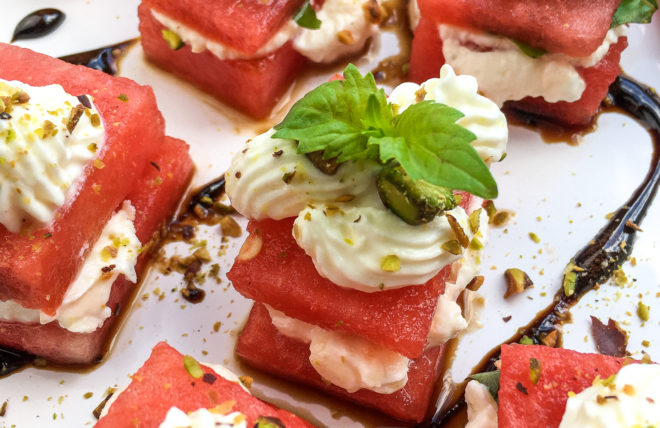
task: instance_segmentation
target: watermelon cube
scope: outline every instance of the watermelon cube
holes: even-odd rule
[[[527,43],[532,46],[556,53],[562,53],[575,57],[588,56],[599,47],[610,27],[613,15],[621,0],[554,0],[541,2],[520,0],[418,0],[421,15],[431,21],[498,34]]]
[[[278,409],[263,402],[252,396],[236,381],[225,378],[226,374],[216,372],[210,367],[192,361],[162,341],[154,347],[150,357],[145,363],[132,377],[132,381],[118,397],[109,403],[109,408],[104,410],[105,415],[96,424],[96,428],[113,427],[138,427],[143,428],[157,427],[164,421],[169,410],[174,406],[186,413],[193,412],[199,409],[209,409],[210,413],[225,414],[239,412],[235,416],[244,422],[247,427],[257,426],[257,421],[271,421],[267,426],[285,426],[289,428],[312,427],[309,423],[286,411]],[[191,369],[191,364],[196,367]]]
[[[410,63],[410,80],[420,83],[439,74],[439,69],[445,62],[442,52],[442,43],[436,23],[443,23],[507,36],[554,53],[563,53],[570,56],[588,56],[601,44],[609,28],[612,16],[619,2],[615,0],[602,0],[602,7],[595,7],[593,2],[561,0],[552,3],[552,12],[547,12],[545,2],[524,2],[513,0],[481,1],[477,2],[437,0],[419,0],[422,17],[414,33]],[[550,103],[540,97],[529,97],[504,103],[505,107],[557,121],[566,125],[577,126],[588,125],[593,119],[611,84],[619,73],[620,54],[627,46],[627,39],[621,36],[617,43],[611,45],[607,53],[599,63],[587,68],[577,67],[577,71],[585,82],[586,87],[580,99],[571,103],[563,101]]]
[[[130,200],[136,210],[135,225],[137,235],[144,248],[138,259],[136,271],[139,277],[152,254],[148,249],[160,239],[160,229],[168,222],[175,210],[182,194],[186,189],[194,168],[185,142],[173,138],[165,137],[158,153],[150,155],[147,162],[148,166],[138,180],[132,184],[134,188],[126,199]],[[113,315],[98,329],[91,333],[74,333],[60,327],[56,320],[47,324],[30,324],[15,322],[0,321],[0,345],[17,349],[41,356],[52,362],[64,364],[89,364],[100,360],[110,335],[124,308],[128,307],[130,299],[135,293],[136,286],[121,274],[113,284],[107,307],[112,309]]]
[[[4,59],[0,67],[0,79],[18,80],[33,86],[40,86],[57,83],[72,95],[88,94],[93,96],[95,105],[99,111],[106,131],[106,142],[100,157],[103,167],[99,169],[90,164],[85,168],[81,186],[74,200],[59,209],[53,222],[38,230],[28,230],[18,234],[10,232],[0,224],[0,301],[13,300],[25,307],[39,309],[48,314],[54,314],[68,286],[78,272],[87,253],[114,211],[126,198],[149,161],[161,148],[164,135],[164,123],[151,89],[124,78],[111,77],[101,72],[63,62],[29,50],[0,43],[0,54]]]
[[[372,408],[401,420],[411,422],[420,422],[425,418],[438,376],[444,354],[444,346],[436,347],[427,350],[418,358],[412,361],[409,367],[407,384],[401,389],[391,394],[380,394],[370,390],[362,389],[352,393],[326,382],[315,370],[309,360],[309,345],[301,341],[282,335],[272,323],[267,309],[263,304],[255,303],[250,313],[247,323],[239,337],[236,352],[241,359],[252,366],[285,379],[312,386],[353,403]]]
[[[196,0],[177,2],[161,0],[144,0],[138,8],[142,45],[147,57],[157,65],[193,83],[225,103],[255,118],[262,118],[267,116],[306,63],[307,59],[293,49],[291,41],[263,57],[255,54],[302,5],[302,1],[277,0],[265,3],[257,0],[242,1],[239,5],[233,1],[208,2]],[[163,36],[163,30],[167,30],[153,15],[152,10],[162,13],[194,29],[208,39],[224,45],[250,57],[246,59],[220,59],[208,50],[194,53],[188,44],[174,50]]]
[[[544,346],[515,344],[501,346],[501,369],[499,393],[498,427],[502,428],[527,427],[558,427],[564,413],[569,392],[578,393],[591,386],[596,376],[605,379],[619,371],[624,364],[624,359],[598,354],[583,354],[575,351]],[[530,358],[536,358],[540,363],[540,377],[535,385],[530,379]]]
[[[439,295],[444,292],[444,283],[451,270],[451,266],[447,266],[425,284],[369,293],[338,286],[318,274],[311,258],[298,245],[292,235],[293,218],[281,220],[250,220],[247,227],[249,235],[245,245],[256,239],[262,242],[259,253],[247,260],[238,258],[227,275],[236,290],[246,297],[267,304],[291,317],[331,330],[350,332],[411,358],[419,358],[424,351]],[[465,192],[457,192],[461,197],[460,205],[466,209],[471,205],[472,196]]]

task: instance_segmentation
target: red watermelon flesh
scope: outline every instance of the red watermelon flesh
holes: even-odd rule
[[[554,53],[562,53],[575,57],[588,56],[599,47],[610,27],[612,18],[621,0],[556,0],[536,1],[514,0],[419,0],[419,5],[422,16],[435,22],[475,29],[505,36]]]
[[[420,84],[429,79],[439,77],[440,69],[445,62],[442,50],[442,44],[437,26],[434,22],[422,17],[414,32],[414,36],[411,51],[409,77],[413,82]]]
[[[236,261],[227,275],[236,290],[246,297],[269,305],[291,317],[329,329],[352,332],[412,358],[420,356],[423,351],[438,297],[444,290],[444,280],[450,269],[446,268],[424,286],[413,286],[373,293],[368,293],[338,286],[318,274],[311,259],[297,244],[291,234],[293,219],[279,220],[249,221],[248,232],[252,235],[259,235],[263,241],[262,249],[256,257],[247,261]]]
[[[292,235],[293,217],[282,221],[266,220],[249,222],[247,229],[250,234],[248,241],[257,236],[262,240],[263,245],[258,255],[250,260],[237,260],[227,275],[236,290],[246,297],[269,305],[291,317],[329,329],[350,332],[366,338],[411,358],[417,358],[423,353],[438,297],[444,290],[445,280],[451,271],[451,266],[447,266],[424,285],[418,285],[371,293],[364,292],[339,286],[318,274],[312,260],[297,244]],[[462,207],[470,206],[471,197],[468,193],[460,192]]]
[[[597,375],[603,380],[611,375],[617,373],[624,363],[624,359],[598,354],[584,354],[570,350],[533,345],[514,345],[501,346],[501,370],[499,394],[498,426],[502,428],[535,427],[558,427],[564,413],[569,391],[577,393],[591,386]],[[536,358],[541,364],[540,378],[535,386],[530,380],[530,358]]]
[[[528,97],[518,101],[510,101],[505,103],[505,107],[510,107],[514,109],[556,120],[569,125],[586,125],[591,122],[602,101],[606,97],[609,86],[616,78],[620,72],[619,64],[621,53],[627,46],[627,37],[621,37],[617,43],[611,46],[605,57],[593,67],[578,69],[587,86],[580,99],[570,103],[562,101],[550,104],[540,97]]]
[[[173,51],[162,36],[161,31],[165,28],[154,19],[147,5],[144,1],[137,10],[141,21],[139,27],[142,37],[142,46],[148,58],[159,66],[192,83],[229,105],[255,118],[262,118],[268,115],[308,60],[292,48],[291,42],[265,57],[255,59],[221,60],[208,50],[198,53],[193,53],[189,45]],[[179,5],[176,1],[171,5]]]
[[[37,308],[52,314],[59,305],[66,289],[77,273],[85,255],[116,207],[126,198],[136,179],[140,177],[149,157],[159,149],[163,140],[164,124],[151,89],[124,78],[111,77],[99,71],[72,65],[28,50],[0,43],[0,53],[3,59],[0,69],[0,77],[9,80],[18,80],[34,86],[60,83],[68,94],[91,94],[102,118],[106,131],[106,142],[100,157],[105,166],[100,170],[90,164],[84,171],[85,176],[76,199],[59,210],[53,223],[47,227],[28,234],[12,234],[0,224],[0,300],[14,300],[26,307]],[[129,101],[122,101],[117,97],[123,93]]]
[[[314,369],[309,361],[309,345],[281,334],[273,325],[267,310],[263,304],[255,303],[248,319],[247,323],[239,337],[236,352],[239,357],[247,363],[259,369],[273,374],[284,379],[310,385],[353,403],[373,408],[400,420],[415,422],[421,422],[425,417],[440,369],[440,363],[444,354],[444,346],[427,349],[422,356],[412,361],[409,368],[408,381],[404,388],[391,394],[381,394],[365,389],[352,393],[324,381]]]
[[[91,364],[102,358],[106,343],[123,308],[127,308],[137,286],[120,275],[114,282],[107,306],[113,309],[113,315],[105,321],[102,327],[91,333],[73,333],[60,327],[56,321],[43,325],[0,321],[0,345],[28,352],[42,357],[51,362],[63,364]],[[159,152],[149,158],[161,169],[149,166],[143,175],[134,185],[134,190],[128,196],[136,210],[135,224],[137,235],[143,245],[148,247],[150,243],[154,243],[160,239],[160,229],[172,216],[193,172],[193,164],[188,152],[188,145],[183,141],[166,137]],[[136,274],[140,276],[151,256],[151,252],[146,250],[140,253],[136,267]]]
[[[620,72],[619,62],[621,53],[627,46],[627,37],[621,37],[616,44],[612,45],[603,59],[593,67],[577,69],[585,82],[586,87],[580,99],[574,102],[564,102],[548,103],[541,97],[528,97],[521,100],[505,102],[505,106],[529,113],[553,119],[568,125],[585,125],[591,122],[608,90],[609,86]],[[415,36],[413,40],[410,64],[410,79],[415,82],[420,83],[431,78],[438,77],[440,68],[445,63],[442,54],[442,41],[439,36],[436,26],[426,19],[422,19],[415,32]]]
[[[274,36],[287,21],[291,20],[295,13],[302,7],[304,0],[271,0],[267,1],[259,0],[216,0],[212,1],[198,0],[143,0],[141,4],[142,14],[155,10],[193,29],[211,40],[216,41],[241,52],[247,55],[252,55]]]
[[[115,428],[125,427],[156,428],[164,421],[168,410],[174,406],[187,413],[201,408],[228,407],[229,412],[238,411],[246,416],[246,426],[253,427],[260,416],[273,417],[278,419],[288,428],[313,427],[311,424],[288,412],[271,406],[252,396],[236,383],[229,381],[218,375],[208,367],[201,365],[204,375],[199,378],[193,378],[184,366],[184,356],[164,342],[160,342],[153,349],[150,357],[145,363],[132,377],[132,381],[110,407],[108,413],[94,425],[98,428],[110,427]]]

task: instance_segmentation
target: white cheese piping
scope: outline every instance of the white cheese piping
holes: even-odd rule
[[[498,407],[486,386],[474,380],[468,382],[465,391],[465,399],[468,409],[468,422],[464,428],[498,428]]]
[[[652,364],[629,364],[622,368],[611,383],[607,385],[602,381],[595,381],[594,385],[573,396],[569,397],[566,405],[566,409],[559,428],[570,428],[574,427],[591,428],[647,427],[660,425],[660,365]]]
[[[80,118],[72,133],[68,132],[67,125],[72,109],[81,103],[78,98],[69,94],[59,85],[36,87],[16,81],[0,80],[0,96],[9,96],[21,90],[31,98],[27,103],[13,104],[9,119],[0,119],[0,223],[13,233],[18,233],[24,223],[43,226],[51,222],[57,210],[71,200],[77,191],[86,165],[102,151],[105,139],[105,132],[100,116],[93,105]],[[99,126],[92,125],[91,115],[97,115]],[[53,126],[49,133],[48,126]]]
[[[69,286],[55,315],[51,316],[37,309],[26,308],[14,301],[0,301],[0,319],[17,322],[46,324],[56,320],[62,328],[75,333],[90,333],[102,326],[104,322],[111,314],[111,310],[107,305],[114,280],[122,273],[129,281],[136,283],[137,279],[135,268],[141,245],[136,235],[134,224],[135,210],[129,201],[125,201],[121,210],[114,214],[104,228],[99,238],[90,252],[77,277]],[[112,269],[105,273],[101,270],[113,265]]]
[[[586,85],[576,67],[590,67],[600,62],[607,53],[611,45],[617,42],[619,38],[627,33],[627,25],[622,25],[609,30],[601,45],[589,56],[577,58],[562,54],[550,53],[534,58],[523,53],[511,39],[482,32],[471,31],[439,23],[438,30],[442,43],[442,53],[446,62],[454,67],[458,73],[469,74],[476,77],[483,92],[501,107],[506,100],[519,100],[526,97],[542,97],[548,102],[568,101],[573,102],[581,98]],[[471,48],[478,45],[478,50]]]
[[[268,307],[273,324],[283,335],[297,339],[310,344],[310,355],[309,360],[313,368],[327,381],[352,393],[362,389],[368,389],[383,394],[390,394],[404,387],[407,382],[407,373],[410,360],[402,355],[353,334],[343,332],[326,330],[321,328],[287,316],[281,312]]]
[[[320,29],[309,29],[300,27],[292,20],[288,21],[279,31],[254,54],[247,55],[223,44],[209,39],[195,30],[160,12],[152,10],[153,17],[165,27],[176,33],[184,43],[190,45],[193,52],[197,53],[208,50],[221,60],[261,58],[275,51],[291,40],[295,49],[304,56],[315,62],[333,62],[339,58],[353,54],[362,49],[368,39],[376,33],[378,26],[368,20],[363,7],[364,3],[360,0],[326,0],[317,14],[317,18],[322,22]],[[339,33],[350,34],[350,40],[338,37]]]

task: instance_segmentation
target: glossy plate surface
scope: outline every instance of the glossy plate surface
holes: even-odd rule
[[[511,126],[507,159],[492,168],[501,193],[496,207],[512,211],[513,217],[504,227],[493,229],[481,272],[487,277],[481,289],[488,302],[480,317],[483,327],[462,337],[452,372],[454,379],[462,379],[483,355],[528,322],[551,301],[560,284],[562,270],[574,254],[606,223],[605,216],[619,207],[645,177],[652,151],[650,136],[629,117],[610,113],[600,116],[596,132],[586,135],[578,146],[545,143],[536,132]],[[6,416],[0,418],[1,426],[91,426],[95,422],[92,411],[104,396],[106,388],[128,384],[128,376],[141,365],[156,342],[164,339],[181,351],[204,361],[224,364],[236,372],[255,377],[253,393],[299,413],[322,426],[368,426],[393,422],[299,388],[288,386],[238,364],[233,355],[234,342],[251,305],[223,281],[218,285],[212,278],[202,286],[208,294],[202,303],[194,305],[183,300],[177,290],[183,284],[180,274],[165,276],[152,268],[103,365],[84,372],[29,368],[0,380],[0,404],[7,400]],[[278,121],[287,107],[286,101],[271,120],[255,123],[221,105],[209,97],[144,61],[139,45],[131,50],[120,66],[120,74],[152,86],[167,122],[167,134],[187,140],[198,169],[193,184],[199,186],[224,173],[233,155],[250,136],[263,131]],[[621,288],[610,283],[587,295],[572,312],[574,322],[565,326],[565,346],[585,351],[595,351],[589,329],[589,315],[615,319],[630,333],[629,350],[638,358],[644,350],[657,360],[660,354],[660,200],[655,201],[644,220],[631,260],[622,267],[632,285]],[[56,6],[68,15],[61,27],[45,38],[15,43],[54,56],[83,51],[137,37],[136,0],[50,2],[38,0],[23,2],[0,0],[4,26],[0,26],[0,41],[9,42],[14,24],[32,10]],[[622,66],[626,73],[651,86],[660,87],[660,21],[630,29],[630,47],[623,53]],[[225,253],[217,227],[210,227],[199,238],[208,240],[210,249],[223,274],[228,270],[243,238],[229,240]],[[386,32],[357,63],[363,71],[371,70],[379,60],[398,51],[397,37]],[[514,266],[527,272],[536,285],[520,295],[504,300],[504,270]],[[290,92],[292,100],[344,67],[339,65],[322,72],[306,74]],[[651,307],[649,322],[642,323],[635,313],[639,299]],[[190,245],[168,246],[168,252],[188,255]],[[539,244],[531,240],[530,231],[541,237]],[[161,291],[166,295],[161,301],[154,293]]]

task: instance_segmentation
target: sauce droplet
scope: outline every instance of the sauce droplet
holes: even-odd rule
[[[15,28],[11,41],[12,43],[16,40],[38,38],[50,34],[60,26],[64,20],[66,15],[60,10],[52,8],[48,8],[35,11],[29,14],[19,21]]]
[[[60,57],[59,59],[72,64],[85,66],[89,68],[96,69],[113,76],[117,74],[117,65],[120,59],[125,55],[127,51],[138,39],[134,39],[88,51]]]

